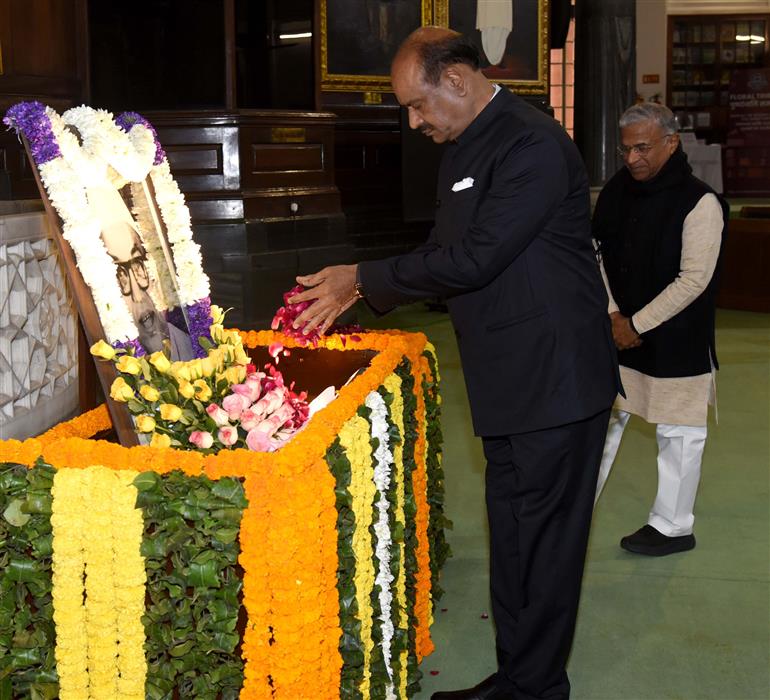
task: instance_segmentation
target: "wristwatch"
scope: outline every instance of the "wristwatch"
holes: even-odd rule
[[[356,279],[354,284],[355,294],[357,298],[362,299],[365,297],[365,294],[362,282],[360,281],[358,267],[356,269]]]

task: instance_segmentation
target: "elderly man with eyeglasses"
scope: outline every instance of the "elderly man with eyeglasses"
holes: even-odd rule
[[[690,550],[695,546],[693,513],[706,437],[708,406],[715,403],[715,311],[716,275],[729,213],[728,204],[706,184],[694,177],[679,141],[677,120],[669,109],[656,103],[641,103],[630,108],[620,118],[621,144],[618,150],[625,166],[611,178],[600,194],[593,217],[593,234],[597,243],[609,299],[609,309],[626,397],[618,396],[611,416],[596,492],[597,501],[611,469],[625,427],[632,413],[655,425],[658,445],[658,490],[646,526],[621,539],[620,546],[632,553],[659,556]]]

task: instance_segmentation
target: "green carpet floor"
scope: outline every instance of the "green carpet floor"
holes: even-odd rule
[[[719,424],[711,418],[696,512],[696,550],[661,558],[645,558],[626,553],[617,546],[620,538],[644,524],[656,490],[656,447],[653,427],[634,417],[629,424],[612,473],[595,511],[576,634],[569,666],[573,700],[767,700],[770,696],[770,525],[769,508],[770,316],[736,311],[718,311],[718,351],[722,369],[718,374]],[[423,662],[423,689],[416,700],[427,700],[435,690],[467,687],[494,671],[494,630],[489,616],[487,532],[483,498],[484,461],[479,440],[472,435],[469,411],[454,337],[448,317],[416,304],[378,320],[363,319],[364,324],[424,331],[437,347],[442,379],[446,509],[455,526],[448,538],[455,554],[444,569],[442,583],[447,592],[437,607],[433,635],[437,650]]]

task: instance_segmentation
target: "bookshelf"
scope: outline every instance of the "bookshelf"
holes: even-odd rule
[[[727,129],[729,88],[732,70],[770,65],[770,50],[768,46],[770,14],[758,15],[720,15],[668,16],[668,55],[667,104],[677,114],[683,127],[693,127],[698,137],[711,142],[724,142]]]

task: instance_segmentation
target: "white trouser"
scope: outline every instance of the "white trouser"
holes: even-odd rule
[[[700,478],[701,464],[708,428],[678,425],[657,424],[656,429],[658,448],[658,483],[657,494],[647,523],[666,536],[680,536],[692,534],[694,518],[693,510]],[[619,447],[623,432],[630,417],[628,412],[612,410],[599,474],[595,499],[597,500],[609,475]]]

